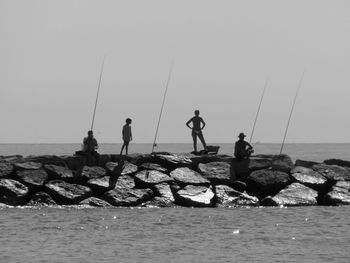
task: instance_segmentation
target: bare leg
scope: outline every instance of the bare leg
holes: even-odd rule
[[[123,151],[124,150],[125,144],[125,143],[126,142],[124,142],[121,149],[120,154],[121,156]]]
[[[202,133],[199,133],[198,136],[205,150],[207,148],[206,143],[205,141]]]
[[[126,155],[128,155],[128,149],[129,143],[126,143],[125,146],[126,151]]]
[[[194,151],[197,152],[197,135],[193,133],[192,132],[193,143]]]

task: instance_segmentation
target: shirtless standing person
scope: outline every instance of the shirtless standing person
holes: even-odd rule
[[[128,147],[131,140],[132,142],[132,137],[131,126],[132,120],[129,118],[126,119],[126,124],[123,126],[122,133],[123,144],[120,153],[121,156],[124,149],[124,147],[126,151],[126,155],[128,155]]]
[[[202,133],[202,128],[203,130],[206,124],[202,118],[200,117],[199,116],[199,110],[197,110],[194,112],[195,116],[190,119],[186,124],[186,126],[190,128],[192,130],[192,134],[194,151],[197,152],[197,136],[200,139],[203,146],[205,150],[207,146]],[[189,125],[192,121],[192,127]],[[203,126],[200,125],[203,124]]]

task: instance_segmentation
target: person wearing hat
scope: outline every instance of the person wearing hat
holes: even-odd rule
[[[96,165],[98,161],[98,157],[99,155],[96,150],[98,149],[98,144],[96,139],[94,138],[92,129],[88,131],[88,136],[83,139],[83,149],[82,151],[85,156],[86,154],[87,160],[87,165]]]
[[[249,159],[250,155],[254,152],[253,147],[247,142],[243,139],[247,136],[243,133],[240,133],[238,137],[239,137],[239,139],[235,144],[234,155],[237,160]]]

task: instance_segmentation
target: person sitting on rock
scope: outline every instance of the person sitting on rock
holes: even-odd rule
[[[97,140],[94,138],[92,129],[88,131],[88,136],[83,139],[83,154],[86,155],[87,159],[87,165],[91,166],[93,165],[97,165],[98,161],[99,154],[97,153],[98,145]]]
[[[238,137],[239,137],[239,139],[235,144],[234,155],[237,160],[240,160],[249,159],[249,158],[254,151],[252,146],[247,142],[243,139],[247,136],[243,133],[240,133]]]
[[[204,148],[205,151],[206,149],[206,143],[204,139],[202,131],[204,128],[206,124],[202,118],[198,116],[200,114],[199,110],[195,110],[195,116],[190,119],[186,124],[186,126],[190,128],[192,131],[193,145],[195,153],[197,153],[197,137],[199,137]],[[192,121],[192,127],[189,125]],[[203,124],[203,126],[200,125]]]

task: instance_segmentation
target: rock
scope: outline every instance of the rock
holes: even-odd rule
[[[12,173],[14,169],[13,165],[7,162],[0,162],[0,178],[4,178],[9,177]]]
[[[24,162],[24,159],[22,155],[10,155],[8,156],[1,156],[1,162],[7,162],[12,164],[22,162]]]
[[[350,171],[347,169],[343,167],[337,165],[317,164],[315,165],[313,165],[312,168],[313,170],[318,172],[330,181],[332,182],[337,181],[350,181]]]
[[[350,205],[350,182],[348,181],[337,181],[335,185],[331,188],[331,191],[324,196],[324,204],[327,205]]]
[[[127,160],[131,163],[137,165],[139,165],[146,162],[151,162],[152,159],[152,155],[150,154],[144,154],[136,153],[132,153],[127,156]],[[123,157],[125,157],[124,155]]]
[[[44,167],[48,174],[50,179],[52,180],[56,179],[71,182],[74,180],[74,175],[72,171],[69,168],[61,166],[50,164],[45,164]]]
[[[216,197],[217,205],[220,207],[227,207],[248,206],[259,206],[259,200],[257,197],[251,196],[246,193],[239,192],[226,185],[217,185],[216,188]]]
[[[136,186],[143,188],[151,187],[156,184],[163,183],[170,183],[174,181],[174,179],[163,173],[155,170],[145,170],[138,172],[135,176],[135,182]]]
[[[350,161],[347,161],[339,159],[327,159],[329,160],[324,160],[326,161],[322,162],[328,165],[336,165],[344,167],[346,167],[350,168]]]
[[[105,167],[106,163],[110,162],[111,160],[111,159],[110,155],[106,154],[100,154],[98,158],[98,166],[103,167]]]
[[[32,189],[38,189],[44,186],[44,185],[48,180],[48,174],[42,169],[38,169],[40,170],[20,170],[16,172],[17,176],[20,180],[22,182],[27,186]]]
[[[78,155],[74,155],[76,156],[63,156],[61,157],[64,161],[69,169],[77,171],[78,170],[82,167],[86,165],[86,158],[84,156]]]
[[[291,182],[290,176],[286,173],[280,171],[276,171],[264,169],[265,170],[258,170],[253,172],[248,176],[246,181],[247,185],[247,192],[252,195],[259,197],[261,199],[269,195],[273,195],[277,194],[277,193]]]
[[[52,197],[45,192],[41,192],[43,191],[36,193],[27,204],[29,206],[51,206],[56,205],[56,203],[52,198]]]
[[[272,158],[272,170],[280,171],[282,172],[289,173],[294,167],[294,165],[291,158],[287,155],[283,154],[279,155],[277,155]]]
[[[232,184],[235,178],[231,178],[230,172],[230,168],[231,166],[229,163],[225,162],[211,162],[204,164],[200,163],[198,166],[198,170],[201,175],[205,178],[209,180],[212,184],[217,184],[215,185],[221,184],[228,185]]]
[[[174,179],[180,186],[191,185],[209,185],[210,181],[202,177],[199,173],[192,170],[186,167],[182,167],[184,168],[178,168],[174,170],[170,173],[170,177]]]
[[[115,188],[133,188],[135,187],[135,183],[133,178],[132,177],[127,175],[122,175],[124,176],[119,176],[116,183]]]
[[[242,193],[246,190],[246,186],[247,187],[245,182],[239,181],[235,181],[234,183],[233,181],[232,188],[235,190],[239,192],[243,192]]]
[[[135,174],[138,170],[138,167],[135,165],[129,162],[122,160],[118,161],[120,162],[110,162],[106,163],[106,168],[108,172],[111,176],[127,175],[131,175]]]
[[[171,203],[174,203],[175,201],[170,185],[166,183],[159,183],[161,184],[154,185],[155,192],[155,196],[156,195],[162,198],[163,201]]]
[[[280,191],[278,194],[271,198],[271,197],[262,200],[262,204],[269,206],[304,206],[317,205],[318,192],[310,188],[299,183],[293,183]]]
[[[86,185],[90,187],[93,191],[95,193],[98,195],[100,195],[104,193],[109,190],[113,189],[115,187],[117,179],[113,177],[107,176],[102,176],[104,177],[93,178],[87,181]]]
[[[175,193],[174,196],[177,204],[184,206],[197,207],[212,207],[214,204],[214,198],[215,196],[213,192],[211,187],[201,186],[189,185]]]
[[[80,202],[79,205],[87,206],[98,207],[111,207],[112,205],[105,201],[101,199],[94,197],[90,197]]]
[[[3,203],[7,205],[15,206],[23,204],[26,199],[29,193],[29,191],[28,187],[17,181],[12,179],[0,179],[0,203]]]
[[[149,200],[153,198],[153,191],[150,189],[138,189],[132,188],[134,189],[117,187],[105,193],[101,198],[109,203],[114,206],[136,206]]]
[[[236,179],[240,180],[245,181],[246,177],[252,172],[256,170],[266,169],[271,167],[272,163],[271,159],[258,157],[252,157],[252,158],[244,160],[239,161],[235,159],[232,161],[231,168],[231,174],[235,174]]]
[[[148,201],[141,204],[142,207],[173,207],[175,206],[174,202],[170,202],[168,199],[156,196],[152,199]]]
[[[105,169],[101,167],[95,166],[89,167],[91,166],[84,166],[80,172],[78,177],[81,182],[85,182],[89,180],[94,178],[98,178],[103,177],[107,175],[107,173]]]
[[[180,167],[190,167],[192,164],[192,160],[187,157],[183,155],[169,154],[170,155],[160,154],[155,154],[152,159],[153,161],[154,162],[159,164],[171,170]]]
[[[42,168],[42,164],[37,162],[25,162],[21,163],[15,163],[14,166],[16,170],[38,170]]]
[[[300,159],[296,160],[295,165],[295,166],[299,166],[308,168],[312,168],[313,165],[318,164],[317,162],[302,160],[298,160]]]
[[[29,156],[25,158],[25,161],[30,162],[41,163],[42,165],[49,164],[57,165],[61,166],[65,166],[65,161],[60,157],[53,155],[42,155],[38,156]]]
[[[138,170],[138,167],[136,165],[129,162],[125,162],[123,166],[123,170],[121,171],[121,175],[131,175],[135,174]]]
[[[291,172],[291,176],[298,182],[311,188],[317,191],[321,191],[324,190],[327,182],[327,179],[323,176],[317,172],[309,168],[298,166],[294,168],[293,168]]]
[[[62,205],[70,205],[77,204],[83,200],[91,196],[92,192],[90,188],[89,187],[76,184],[70,184],[70,183],[59,180],[52,180],[54,181],[49,181],[45,186],[45,192],[47,192],[54,199],[57,204]]]
[[[169,172],[168,169],[167,169],[163,167],[158,164],[154,163],[144,163],[142,164],[138,167],[140,171],[141,170],[154,170],[164,173],[168,174],[167,173]]]
[[[231,163],[233,159],[232,156],[226,155],[207,155],[209,154],[203,155],[186,154],[182,154],[180,155],[185,156],[188,158],[192,161],[193,166],[197,166],[199,163],[203,163],[203,164],[211,162],[224,162]]]

